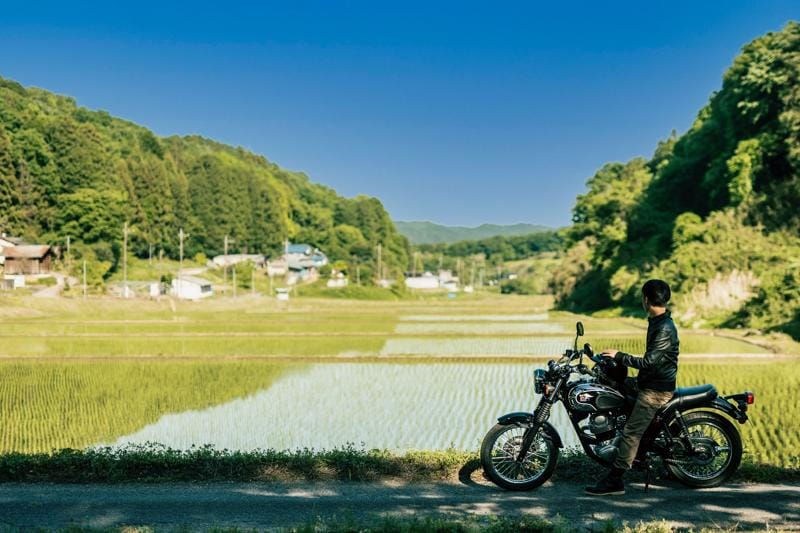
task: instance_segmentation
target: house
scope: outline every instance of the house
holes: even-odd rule
[[[211,282],[202,278],[184,275],[172,280],[171,293],[179,299],[196,300],[209,297],[213,295],[213,288]]]
[[[287,283],[291,285],[301,281],[308,282],[318,279],[319,275],[318,269],[329,263],[326,255],[318,249],[306,244],[287,244],[284,255],[282,259],[285,261],[288,272]]]
[[[4,233],[0,233],[0,266],[4,265],[5,257],[3,250],[5,248],[13,247],[24,244],[24,242],[21,238],[12,237],[3,232]]]
[[[320,268],[328,263],[328,258],[324,253],[308,244],[287,244],[283,258],[286,262],[289,270],[299,271],[305,269]]]
[[[15,274],[32,275],[49,273],[52,265],[52,261],[56,254],[54,248],[48,245],[19,245],[10,247],[4,247],[2,252],[5,258],[4,270],[6,274]]]
[[[221,268],[233,266],[237,264],[249,261],[253,263],[256,268],[264,268],[265,264],[265,256],[258,254],[229,254],[225,255],[218,255],[211,260],[215,267]]]

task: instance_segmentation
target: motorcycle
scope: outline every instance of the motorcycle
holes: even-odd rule
[[[574,349],[567,349],[559,361],[549,360],[546,369],[539,368],[533,371],[533,392],[541,396],[534,412],[515,412],[501,416],[482,441],[480,459],[486,477],[503,489],[519,491],[535,489],[549,479],[554,472],[563,443],[559,433],[548,420],[554,405],[562,403],[584,451],[590,458],[609,468],[616,457],[622,431],[636,400],[635,379],[627,377],[627,368],[610,358],[595,355],[588,343],[578,351],[578,338],[584,335],[583,323],[577,322]],[[747,409],[755,400],[751,391],[720,397],[712,384],[675,389],[673,398],[659,410],[642,438],[633,467],[647,471],[647,484],[659,458],[669,473],[685,485],[695,488],[715,487],[721,484],[737,470],[742,456],[742,439],[739,431],[730,419],[742,424],[748,421]],[[584,363],[584,356],[594,363],[591,369]]]

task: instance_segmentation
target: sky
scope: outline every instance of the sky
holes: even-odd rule
[[[568,225],[575,196],[585,191],[585,182],[603,163],[651,155],[657,143],[673,131],[684,132],[712,93],[720,87],[722,74],[747,41],[800,17],[797,1],[505,2],[335,2],[197,2],[13,2],[3,6],[0,22],[0,76],[74,97],[79,104],[136,122],[163,136],[197,134],[257,152],[284,167],[297,170],[349,197],[360,193],[379,197],[395,220],[425,220],[454,225],[527,222],[555,226]]]

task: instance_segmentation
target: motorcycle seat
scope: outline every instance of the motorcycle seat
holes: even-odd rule
[[[717,394],[715,387],[711,384],[707,384],[690,387],[677,388],[674,392],[673,399],[680,397],[688,399],[695,396],[701,395],[704,397],[711,394],[711,399],[715,398]]]
[[[679,388],[675,390],[671,400],[661,407],[660,412],[665,414],[675,409],[688,409],[703,405],[714,400],[718,395],[716,388],[711,384],[708,384],[691,387]]]

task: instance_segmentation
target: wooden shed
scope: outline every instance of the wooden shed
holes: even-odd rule
[[[48,245],[19,245],[4,248],[3,253],[5,260],[4,270],[6,274],[15,274],[32,275],[50,273],[53,258],[55,253],[52,247]]]

